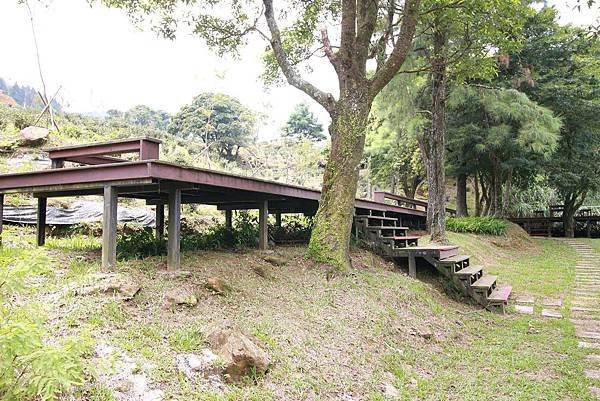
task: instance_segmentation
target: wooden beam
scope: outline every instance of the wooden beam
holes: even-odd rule
[[[3,223],[3,219],[4,199],[4,195],[2,194],[0,194],[0,246],[2,246],[2,241]]]
[[[264,250],[268,249],[268,201],[265,200],[259,204],[259,249]]]
[[[413,253],[409,253],[408,257],[409,265],[409,277],[414,278],[418,277],[417,276],[416,261],[415,255]]]
[[[165,211],[165,207],[164,204],[159,204],[161,205],[156,205],[155,214],[155,222],[156,238],[157,240],[161,240],[164,236]]]
[[[232,210],[230,209],[226,210],[225,211],[225,224],[226,228],[231,230],[232,228]]]
[[[118,198],[116,188],[112,186],[105,186],[104,189],[103,225],[103,230],[102,234],[103,238],[102,251],[102,267],[106,269],[113,269],[116,265],[116,242],[117,220],[117,210]]]
[[[46,213],[47,209],[47,198],[43,197],[38,198],[37,213],[37,246],[43,246],[45,243]]]
[[[168,239],[167,268],[170,270],[177,270],[180,266],[180,237],[181,203],[181,189],[173,189],[169,192],[168,205]]]

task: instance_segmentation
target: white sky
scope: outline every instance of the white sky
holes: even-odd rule
[[[327,124],[327,116],[321,108],[300,91],[288,86],[265,89],[259,79],[262,68],[261,56],[265,43],[256,37],[252,44],[243,51],[239,60],[221,59],[209,51],[201,40],[183,33],[174,42],[159,38],[151,31],[141,31],[134,27],[123,11],[105,8],[99,5],[89,6],[86,0],[49,0],[47,7],[32,1],[45,81],[51,94],[62,84],[61,98],[67,110],[77,112],[103,112],[112,108],[123,110],[141,104],[173,113],[199,93],[209,91],[222,92],[236,97],[252,109],[268,116],[259,136],[263,139],[275,137],[295,104],[307,100],[323,123]],[[25,7],[17,4],[17,0],[0,0],[0,78],[40,88],[31,29]],[[547,1],[560,9],[562,22],[586,25],[595,22],[600,14],[587,10],[581,13],[573,10],[570,0]],[[323,63],[309,78],[323,89],[333,91],[336,84],[334,73]]]

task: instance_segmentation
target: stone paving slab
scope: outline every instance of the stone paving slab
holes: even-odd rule
[[[590,354],[585,357],[585,358],[588,362],[596,364],[600,363],[600,355],[598,354]]]
[[[577,336],[583,338],[587,339],[600,340],[600,333],[596,332],[582,331],[577,331]]]
[[[561,299],[551,298],[545,298],[542,303],[542,305],[547,306],[551,306],[558,307],[562,306],[562,301]]]
[[[592,369],[586,369],[585,368],[584,373],[588,379],[592,379],[595,380],[600,379],[600,370]]]
[[[534,311],[534,310],[533,306],[521,305],[516,304],[515,307],[517,313],[532,315]]]
[[[600,343],[593,343],[582,341],[580,341],[578,345],[579,345],[580,348],[587,349],[600,349]]]
[[[530,295],[519,295],[516,299],[516,303],[525,304],[533,304],[534,302],[534,297]]]
[[[541,316],[545,317],[554,318],[562,318],[562,314],[558,311],[550,309],[543,309],[541,313]]]

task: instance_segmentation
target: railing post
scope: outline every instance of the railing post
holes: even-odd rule
[[[103,238],[102,249],[102,267],[106,269],[113,269],[116,265],[116,242],[117,220],[117,213],[118,195],[115,187],[107,185],[104,189],[103,225],[103,229],[102,234]]]
[[[180,266],[180,252],[181,202],[181,189],[172,189],[168,195],[168,238],[167,261],[167,268],[171,270],[177,270]]]
[[[268,201],[265,200],[260,203],[259,208],[259,250],[266,250],[268,247]]]
[[[45,243],[46,214],[47,204],[47,197],[38,197],[37,214],[37,224],[36,228],[37,246],[43,246]]]

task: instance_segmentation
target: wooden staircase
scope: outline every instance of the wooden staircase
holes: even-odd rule
[[[408,235],[408,227],[402,227],[398,217],[386,216],[386,211],[366,210],[354,215],[354,234],[360,244],[385,257],[394,258],[408,258],[409,264],[409,273],[410,277],[416,277],[416,258],[419,257],[424,259],[437,269],[458,292],[472,299],[489,310],[504,312],[512,289],[512,286],[497,286],[497,276],[485,274],[481,266],[471,266],[469,256],[459,254],[459,247],[450,245],[446,246],[434,245],[418,246],[419,237]]]

